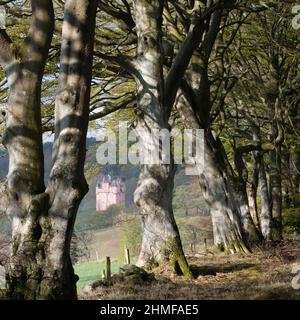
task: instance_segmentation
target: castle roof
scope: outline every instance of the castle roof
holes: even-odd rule
[[[126,178],[117,176],[112,176],[111,174],[107,173],[102,173],[98,178],[97,183],[97,187],[100,188],[103,182],[109,183],[110,186],[117,186],[121,183],[124,183]]]

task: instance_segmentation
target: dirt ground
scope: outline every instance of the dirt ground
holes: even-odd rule
[[[81,295],[80,299],[109,299],[123,300],[156,299],[164,300],[173,299],[183,300],[188,299],[203,300],[222,299],[278,299],[282,300],[295,299],[300,299],[300,287],[298,290],[293,288],[292,281],[295,277],[293,283],[300,286],[300,276],[295,278],[296,274],[292,273],[293,268],[300,270],[300,241],[284,241],[276,245],[265,245],[254,249],[252,255],[245,255],[237,254],[228,256],[223,254],[201,253],[188,257],[190,265],[196,279],[188,279],[178,276],[173,276],[169,273],[165,271],[154,270],[156,280],[150,283],[140,284],[117,284],[111,287],[103,287],[99,288],[90,296]]]

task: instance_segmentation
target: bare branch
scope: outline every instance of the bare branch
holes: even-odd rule
[[[15,61],[16,60],[16,56],[14,48],[10,39],[5,30],[1,29],[3,30],[0,30],[0,64],[5,71],[9,68],[9,66],[13,64]]]
[[[235,4],[233,0],[228,3],[218,3],[207,9],[205,13],[201,16],[196,14],[194,18],[195,20],[194,25],[191,29],[186,39],[183,43],[168,74],[165,85],[165,104],[169,111],[170,111],[173,105],[176,95],[179,86],[182,78],[183,77],[190,62],[192,56],[197,47],[199,46],[204,32],[205,22],[210,19],[213,14],[226,8],[235,8]]]
[[[117,64],[121,67],[128,72],[133,75],[138,73],[134,59],[129,56],[122,55],[114,56],[108,55],[98,51],[94,53],[95,56],[104,60]]]

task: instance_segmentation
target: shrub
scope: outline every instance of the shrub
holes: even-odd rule
[[[283,213],[283,220],[284,232],[288,234],[297,233],[299,234],[300,232],[300,208],[288,208],[290,209],[285,209]]]
[[[121,225],[121,230],[120,253],[120,257],[123,261],[124,259],[124,251],[125,245],[130,251],[130,253],[132,257],[134,257],[138,256],[140,250],[142,238],[141,222],[139,217],[136,215],[128,215],[126,220],[125,218],[125,220],[121,222],[120,227]]]

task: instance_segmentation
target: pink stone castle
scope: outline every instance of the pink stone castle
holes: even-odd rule
[[[126,188],[125,179],[117,177],[113,177],[109,174],[105,174],[100,176],[97,182],[96,189],[96,211],[106,211],[110,206],[115,205],[120,205],[125,204],[125,194]]]

